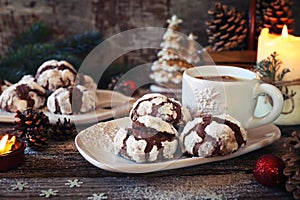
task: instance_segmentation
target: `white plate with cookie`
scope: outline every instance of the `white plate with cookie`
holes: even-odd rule
[[[247,130],[247,144],[234,153],[225,156],[221,156],[205,158],[181,156],[175,159],[163,162],[145,163],[139,163],[126,159],[114,154],[113,147],[113,139],[120,127],[130,127],[131,121],[129,117],[127,117],[105,122],[101,122],[82,131],[76,136],[75,141],[76,146],[81,155],[89,162],[96,167],[106,170],[115,172],[130,173],[146,173],[167,170],[180,168],[214,162],[238,157],[271,144],[280,138],[281,134],[280,129],[276,126],[272,124],[268,124],[263,126]]]
[[[59,118],[62,119],[64,118],[69,119],[76,124],[84,124],[93,123],[113,118],[127,116],[129,112],[130,107],[134,99],[126,96],[120,93],[109,90],[96,90],[96,109],[92,111],[86,113],[70,115],[52,114],[54,113],[49,112],[47,108],[41,109],[49,118],[50,122],[55,123]],[[0,110],[0,122],[11,123],[15,121],[15,113],[7,112],[3,110]]]

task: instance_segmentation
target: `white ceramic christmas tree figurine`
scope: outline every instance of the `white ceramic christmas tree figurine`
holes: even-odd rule
[[[187,46],[185,55],[185,59],[190,63],[194,64],[195,65],[199,63],[200,62],[200,58],[198,53],[198,49],[200,48],[199,44],[196,42],[197,36],[196,36],[192,33],[191,32],[187,38]]]
[[[168,26],[167,30],[164,35],[163,38],[164,41],[161,44],[162,49],[158,52],[157,57],[158,55],[158,60],[154,62],[151,68],[152,72],[149,77],[152,78],[156,84],[163,87],[172,88],[181,88],[181,82],[183,71],[188,68],[193,67],[184,57],[183,52],[181,48],[181,41],[184,39],[182,34],[179,33],[180,28],[179,24],[183,21],[173,14],[172,18],[167,20]]]
[[[184,20],[180,19],[175,15],[173,15],[170,20],[169,18],[167,21],[168,25],[169,23],[168,28],[179,31],[180,30],[179,23],[180,25],[183,21]]]

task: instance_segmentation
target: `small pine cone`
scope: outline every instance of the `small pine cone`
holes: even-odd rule
[[[45,148],[49,143],[49,136],[48,129],[46,129],[43,127],[38,127],[40,128],[35,127],[29,132],[27,132],[26,136],[26,140],[29,147],[40,150]]]
[[[283,26],[287,24],[288,30],[288,32],[291,33],[293,32],[293,28],[294,20],[292,16],[291,6],[292,4],[290,0],[274,0],[268,3],[265,2],[262,9],[264,10],[260,11],[263,13],[262,18],[263,29],[264,28],[269,28],[269,32],[272,33],[277,34],[281,34]]]
[[[289,151],[290,152],[282,156],[282,159],[286,166],[283,172],[283,173],[288,179],[285,186],[287,191],[293,193],[293,194],[294,199],[300,199],[300,134],[295,131],[294,131],[291,138],[288,138],[286,142],[284,143],[284,147],[288,149]]]
[[[213,51],[219,51],[236,49],[241,48],[245,39],[247,35],[247,23],[242,14],[233,8],[229,10],[227,5],[223,5],[219,2],[216,2],[214,11],[209,9],[208,14],[212,16],[212,20],[206,22],[207,29],[206,30],[208,37],[208,41]]]
[[[29,108],[22,113],[18,110],[16,112],[15,119],[16,117],[15,126],[14,128],[20,136],[21,137],[25,137],[26,135],[27,134],[32,132],[35,128],[40,129],[45,129],[49,128],[50,124],[49,119],[43,112],[39,112],[32,109],[33,108]]]
[[[65,117],[63,124],[59,118],[55,125],[54,123],[51,127],[51,138],[56,139],[54,140],[65,141],[69,139],[72,138],[77,134],[77,130],[76,129],[75,124],[70,122],[70,118],[68,121]]]

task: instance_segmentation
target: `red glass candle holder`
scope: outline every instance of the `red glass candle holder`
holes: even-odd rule
[[[0,171],[5,171],[16,168],[17,167],[23,162],[25,156],[24,151],[26,147],[26,143],[18,139],[16,139],[14,146],[11,152],[3,155],[0,155]],[[4,136],[2,135],[0,138],[1,138]]]

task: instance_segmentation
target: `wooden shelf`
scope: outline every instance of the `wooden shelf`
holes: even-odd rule
[[[232,51],[212,52],[208,52],[208,53],[217,65],[229,65],[238,66],[246,68],[253,68],[256,62],[256,51],[252,51],[248,50],[246,51]]]

